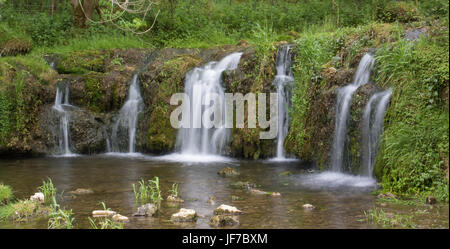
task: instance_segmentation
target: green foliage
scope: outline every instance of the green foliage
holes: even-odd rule
[[[13,195],[11,187],[7,185],[1,184],[0,185],[0,205],[2,205],[6,204],[12,199]]]
[[[439,199],[448,201],[449,195],[448,184],[445,174],[444,160],[448,158],[449,149],[448,145],[449,137],[449,114],[444,105],[449,105],[438,95],[444,88],[448,88],[449,77],[448,60],[448,30],[432,37],[422,38],[416,43],[401,40],[393,44],[386,44],[377,52],[377,77],[376,81],[386,87],[393,86],[393,94],[386,117],[387,123],[383,137],[383,145],[378,154],[375,173],[382,181],[384,190],[402,194],[422,195],[433,194]]]
[[[48,177],[48,181],[43,181],[43,185],[38,188],[44,195],[44,203],[47,204],[51,204],[56,195],[56,189],[53,184],[51,179],[49,178]]]
[[[133,190],[136,200],[137,203],[145,203],[149,202],[157,204],[159,204],[162,199],[160,187],[159,183],[159,179],[156,175],[152,180],[148,180],[147,183],[143,180],[139,181],[139,186],[132,184]]]
[[[23,222],[27,221],[31,218],[36,217],[40,215],[44,215],[48,213],[48,208],[42,206],[37,202],[29,200],[20,200],[13,203],[9,203],[6,205],[0,206],[0,220],[10,220],[16,222]]]
[[[48,225],[48,229],[72,229],[73,227],[74,218],[72,217],[73,213],[72,210],[68,210],[62,209],[58,203],[57,203],[55,198],[54,195],[52,199],[53,203],[51,205],[51,211],[49,215]]]

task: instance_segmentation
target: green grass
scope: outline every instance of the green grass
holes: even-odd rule
[[[74,227],[73,224],[75,218],[72,217],[73,213],[71,209],[69,210],[62,209],[58,203],[56,201],[55,197],[52,198],[53,203],[51,205],[51,211],[49,215],[48,225],[48,229],[71,229]]]
[[[146,183],[143,179],[138,183],[139,185],[138,187],[136,184],[132,184],[133,190],[135,197],[137,203],[145,203],[149,202],[157,204],[159,204],[162,199],[160,187],[159,183],[159,179],[156,175],[153,179],[154,180],[148,180]]]
[[[176,183],[174,183],[169,191],[170,195],[175,196],[173,197],[178,197],[178,184]]]
[[[44,195],[44,203],[49,205],[50,204],[53,202],[56,195],[56,189],[53,184],[51,179],[49,178],[48,177],[48,181],[43,181],[43,185],[38,188]]]
[[[40,205],[39,203],[29,200],[19,200],[19,201],[12,203],[6,205],[0,206],[0,220],[8,220],[16,222],[25,222],[32,218],[37,217],[41,215],[46,215],[49,211],[49,209]]]
[[[10,186],[2,184],[0,184],[0,205],[6,204],[13,198],[13,194],[12,189]]]
[[[413,216],[409,215],[392,214],[384,212],[381,208],[374,208],[364,212],[365,217],[364,221],[368,222],[370,224],[375,224],[380,225],[384,228],[415,228],[418,226],[412,222]]]
[[[88,217],[89,222],[92,229],[123,229],[124,225],[122,222],[116,222],[109,218],[110,217],[106,217],[94,218]],[[111,209],[107,208],[105,203],[103,202],[101,202],[101,204],[104,210],[109,210]]]

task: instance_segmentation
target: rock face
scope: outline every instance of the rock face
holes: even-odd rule
[[[45,202],[44,201],[44,194],[40,192],[38,192],[36,193],[30,197],[30,200],[33,201],[41,203]]]
[[[197,214],[195,210],[191,209],[189,209],[181,208],[179,211],[171,216],[171,220],[175,222],[191,222],[196,221],[197,217]]]
[[[210,224],[214,226],[220,227],[229,226],[234,226],[239,224],[239,221],[238,216],[220,215],[214,215],[210,220]]]
[[[149,204],[145,204],[139,207],[138,206],[137,212],[132,215],[134,216],[153,216],[156,212],[158,208],[157,207],[155,204],[147,203]]]
[[[222,204],[214,210],[214,214],[217,215],[229,215],[242,214],[243,212],[235,207],[223,204]]]
[[[230,167],[225,167],[227,168],[224,168],[218,172],[218,174],[224,177],[227,177],[240,175],[240,173],[236,170]]]

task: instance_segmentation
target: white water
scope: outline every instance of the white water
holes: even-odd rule
[[[365,54],[361,60],[356,71],[353,82],[346,86],[338,89],[338,92],[336,104],[336,116],[333,146],[332,156],[331,160],[332,166],[332,170],[340,173],[343,169],[344,150],[345,142],[347,136],[347,132],[348,118],[352,101],[353,94],[358,88],[360,86],[369,82],[370,74],[374,64],[374,58],[369,54]]]
[[[57,90],[54,104],[53,109],[57,111],[60,118],[59,141],[59,150],[61,156],[72,156],[76,155],[71,152],[69,144],[69,117],[68,108],[73,108],[75,107],[69,104],[69,87],[66,83],[66,85],[61,85],[57,86]],[[62,101],[64,97],[64,102]]]
[[[360,176],[356,176],[342,173],[338,172],[326,171],[327,172],[309,174],[301,176],[300,179],[300,185],[302,185],[312,189],[333,189],[345,187],[356,188],[370,188],[376,186],[376,180],[370,177]]]
[[[120,110],[116,123],[114,125],[112,133],[112,146],[110,146],[113,151],[111,152],[121,152],[118,143],[118,131],[120,127],[127,129],[128,133],[128,155],[133,155],[135,152],[135,147],[136,127],[138,118],[138,114],[142,111],[143,105],[142,106],[143,101],[140,92],[139,84],[138,79],[138,75],[134,74],[129,90],[128,98]]]
[[[379,140],[380,136],[383,131],[383,126],[384,118],[391,94],[391,89],[382,92],[376,93],[372,96],[366,106],[364,111],[362,131],[363,138],[362,145],[362,157],[364,172],[366,176],[372,177],[373,173],[373,169],[377,154],[379,146]],[[371,108],[376,105],[375,109]]]
[[[288,111],[291,104],[292,91],[292,87],[294,79],[292,75],[291,62],[290,45],[281,45],[278,49],[276,61],[276,67],[277,73],[273,82],[273,84],[277,87],[278,105],[278,125],[277,148],[277,152],[276,157],[271,160],[274,161],[284,161],[286,160],[284,148],[284,141],[289,129],[289,118]]]
[[[204,127],[201,123],[204,110],[207,106],[201,104],[205,101],[205,95],[213,93],[220,95],[222,103],[225,103],[224,97],[225,97],[224,90],[221,84],[221,76],[223,71],[236,69],[238,65],[242,53],[232,53],[218,62],[211,62],[202,67],[197,67],[187,73],[185,83],[185,92],[190,98],[190,128],[180,128],[178,132],[176,146],[179,152],[174,154],[165,156],[165,159],[169,159],[184,161],[214,161],[224,159],[218,155],[223,154],[223,150],[229,141],[229,129],[225,128],[226,118],[226,113],[225,104],[222,107],[222,126],[215,128],[210,128]]]

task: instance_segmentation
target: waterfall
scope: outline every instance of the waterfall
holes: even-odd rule
[[[372,177],[374,165],[378,150],[379,144],[379,140],[380,136],[383,131],[383,126],[384,118],[391,94],[391,89],[376,93],[371,97],[365,108],[363,117],[362,134],[362,157],[364,172],[366,176]],[[376,106],[375,110],[371,109],[375,104]]]
[[[61,84],[57,86],[55,101],[53,108],[57,112],[60,117],[59,142],[59,149],[60,153],[64,156],[70,156],[75,155],[70,151],[69,142],[69,127],[68,129],[69,121],[69,108],[75,108],[75,106],[70,105],[69,100],[69,88],[68,84]]]
[[[224,90],[221,84],[221,76],[223,71],[228,70],[236,69],[238,65],[242,53],[232,53],[218,62],[210,62],[202,67],[197,67],[187,73],[185,83],[185,93],[189,96],[190,102],[190,128],[180,128],[178,132],[176,146],[182,155],[218,155],[223,154],[223,150],[229,139],[229,129],[225,128],[226,119],[225,98]],[[201,124],[202,116],[207,106],[204,106],[205,98],[207,94],[218,94],[222,104],[222,126],[215,128],[209,128],[205,127]]]
[[[342,167],[343,163],[343,158],[345,142],[347,136],[347,132],[348,118],[352,101],[353,94],[358,88],[358,87],[367,83],[370,77],[370,74],[374,64],[374,58],[369,54],[365,54],[361,60],[356,71],[353,82],[346,86],[338,89],[336,105],[335,130],[334,133],[333,149],[331,161],[332,163],[332,170],[339,172],[343,171]]]
[[[118,140],[118,132],[120,127],[127,129],[128,133],[128,153],[135,153],[135,143],[136,129],[138,114],[142,111],[143,107],[143,101],[140,92],[139,83],[137,74],[135,74],[130,85],[127,101],[124,104],[120,110],[118,115],[117,120],[113,127],[112,136],[112,146],[109,145],[109,140],[107,140],[107,147],[112,147],[111,149],[115,152],[120,152]]]
[[[278,103],[278,128],[277,145],[277,149],[276,160],[280,160],[285,159],[285,153],[283,145],[284,141],[289,129],[289,119],[288,110],[291,105],[292,89],[292,84],[294,80],[292,74],[291,66],[292,66],[291,62],[290,45],[281,45],[278,49],[276,60],[276,69],[277,73],[273,82],[273,84],[277,87]]]

